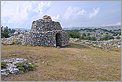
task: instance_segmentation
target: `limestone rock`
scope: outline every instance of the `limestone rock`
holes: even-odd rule
[[[6,67],[5,68],[1,68],[1,75],[15,74],[21,73],[19,72],[22,71],[18,69],[16,65],[18,63],[23,63],[27,65],[25,66],[28,68],[30,66],[27,66],[28,65],[32,64],[31,65],[33,64],[30,62],[27,61],[29,60],[22,58],[11,58],[9,59],[1,59],[3,60],[1,61],[6,63]],[[29,63],[26,63],[27,62]]]
[[[9,70],[5,69],[1,69],[1,75],[3,75],[7,76],[9,74]]]
[[[44,14],[43,19],[45,22],[48,22],[52,21],[51,17],[47,15],[45,15]]]

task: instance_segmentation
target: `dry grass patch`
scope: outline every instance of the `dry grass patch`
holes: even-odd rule
[[[18,81],[23,80],[29,81],[27,80],[36,81],[40,80],[45,81],[51,80],[54,81],[58,80],[63,81],[70,80],[74,80],[81,81],[79,80],[86,81],[94,81],[98,80],[103,81],[107,81],[116,80],[116,81],[120,80],[120,52],[119,50],[113,51],[115,50],[108,50],[100,49],[88,46],[75,44],[76,43],[69,43],[71,44],[67,47],[69,48],[58,48],[50,47],[34,46],[30,46],[12,45],[2,45],[1,53],[1,57],[3,58],[20,57],[28,59],[36,65],[38,66],[36,70],[23,74],[17,75],[13,75],[6,77],[2,77],[2,80],[6,80],[13,81],[11,80]]]

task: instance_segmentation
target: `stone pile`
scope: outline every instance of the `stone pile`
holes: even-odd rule
[[[12,38],[1,38],[1,43],[4,44],[12,45],[13,43],[13,42]]]
[[[6,64],[6,65],[3,69],[1,66],[1,75],[15,74],[20,72],[19,71],[19,70],[16,65],[17,63],[21,63],[27,61],[27,59],[19,58],[12,58],[8,59],[5,59],[0,62],[5,62]]]
[[[95,41],[85,40],[81,40],[81,42],[79,43],[84,44],[89,44],[94,46],[95,47],[106,49],[117,48],[121,48],[121,40],[119,39],[114,39],[114,40],[100,41]]]
[[[0,61],[5,63],[5,66],[3,68],[1,65],[1,75],[7,75],[12,74],[16,74],[20,73],[20,69],[17,68],[16,64],[19,63],[28,62],[28,60],[23,58],[12,58],[8,59],[4,59]],[[33,64],[29,62],[28,64]],[[27,63],[24,64],[27,66]],[[1,64],[2,66],[2,63]]]
[[[44,22],[48,22],[52,21],[51,17],[47,15],[43,16],[43,18]]]
[[[1,40],[2,42],[0,43],[8,45],[17,44],[22,44],[23,38],[24,38],[24,34],[17,34],[17,32],[15,32],[15,35],[8,38],[2,38]]]

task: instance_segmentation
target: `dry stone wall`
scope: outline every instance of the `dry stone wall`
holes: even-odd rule
[[[59,22],[52,21],[51,17],[46,15],[42,17],[44,18],[42,19],[40,19],[32,22],[32,26],[30,31],[27,35],[26,33],[22,43],[24,44],[22,45],[26,44],[33,45],[37,45],[41,46],[39,45],[46,46],[64,46],[68,45],[69,38],[68,37],[67,33],[64,31],[63,31],[61,26]]]
[[[30,32],[29,34],[25,35],[25,36],[22,43],[23,43],[24,46],[24,44],[29,45],[35,45],[50,46],[56,46],[56,44],[59,44],[59,46],[66,46],[68,43],[68,39],[69,41],[68,34],[67,36],[66,32],[59,30],[54,30],[56,31],[52,31],[38,32]],[[56,38],[58,38],[57,42],[56,43]],[[56,36],[58,33],[59,35],[56,37]]]

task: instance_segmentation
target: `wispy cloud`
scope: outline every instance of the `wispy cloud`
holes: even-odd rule
[[[38,13],[36,14],[38,18],[39,16],[40,15],[44,13],[44,11],[46,11],[48,7],[50,7],[51,2],[43,2],[37,1],[35,2],[31,1],[33,2],[27,1],[22,2],[24,1],[17,1],[16,3],[13,1],[4,1],[6,2],[2,2],[2,6],[1,11],[2,11],[1,14],[2,19],[8,18],[6,19],[8,19],[7,22],[10,23],[20,23],[24,21],[30,20],[31,17],[32,19],[32,15],[29,14]]]
[[[52,20],[57,21],[59,20],[60,16],[58,13],[56,16],[52,16]]]
[[[65,20],[72,18],[76,18],[78,16],[82,16],[86,14],[87,13],[84,9],[77,7],[73,7],[69,6],[66,10],[64,14],[64,19],[67,19]]]
[[[117,22],[116,25],[121,25],[121,22]]]
[[[100,26],[110,26],[121,25],[121,22],[116,22],[118,23],[108,24],[104,24]]]
[[[99,12],[100,10],[100,8],[94,8],[92,12],[90,13],[89,14],[89,18],[95,17]]]
[[[82,9],[80,10],[75,14],[80,15],[82,15],[80,16],[87,14],[86,10]]]
[[[108,1],[108,2],[101,1],[99,2],[87,1],[89,2],[80,1],[73,3],[75,2],[69,1],[68,2],[62,1],[1,1],[1,23],[2,25],[6,25],[13,28],[16,27],[26,28],[30,28],[31,26],[32,21],[35,20],[42,18],[42,16],[46,14],[46,15],[50,15],[54,21],[59,21],[62,25],[63,27],[72,26],[93,26],[105,24],[107,25],[108,24],[116,23],[118,26],[121,17],[121,13],[120,9],[121,5],[119,1],[116,1],[116,5],[115,6],[115,2]]]
[[[64,19],[69,20],[67,19],[74,18],[78,18],[82,16],[83,17],[84,16],[88,16],[86,17],[92,18],[96,16],[97,16],[98,12],[99,14],[100,8],[93,8],[93,10],[86,10],[82,8],[78,7],[73,7],[69,6],[65,12],[64,15]],[[91,11],[93,12],[90,12]]]

